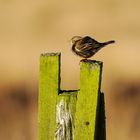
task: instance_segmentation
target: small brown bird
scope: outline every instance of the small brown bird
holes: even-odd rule
[[[72,51],[77,55],[84,58],[89,58],[96,54],[99,50],[109,44],[114,43],[116,42],[113,40],[101,43],[95,40],[88,36],[82,37],[78,36],[75,36],[71,39],[72,43]]]

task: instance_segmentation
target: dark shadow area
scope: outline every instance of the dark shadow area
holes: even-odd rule
[[[60,89],[59,94],[62,94],[66,92],[68,93],[80,91],[78,90],[61,90]]]
[[[105,109],[105,104],[104,97],[104,93],[101,93],[99,99],[99,110],[98,111],[100,112],[98,112],[96,128],[97,128],[96,131],[96,140],[106,140],[106,124]]]

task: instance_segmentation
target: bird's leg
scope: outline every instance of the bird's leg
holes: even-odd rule
[[[86,62],[89,60],[86,58],[84,59],[83,59],[80,61]]]

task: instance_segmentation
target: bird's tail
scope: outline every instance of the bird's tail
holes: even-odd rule
[[[109,41],[108,41],[100,44],[104,45],[102,46],[105,46],[109,44],[115,43],[115,41],[113,40]]]

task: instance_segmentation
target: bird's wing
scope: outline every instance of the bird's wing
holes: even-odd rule
[[[88,43],[84,43],[86,44],[81,45],[80,44],[78,49],[81,51],[89,51],[93,49],[93,48],[92,44]]]

